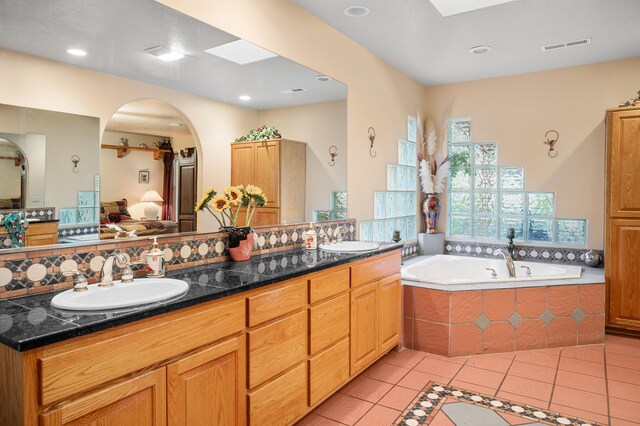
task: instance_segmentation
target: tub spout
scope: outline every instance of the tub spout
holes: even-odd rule
[[[497,250],[503,257],[506,263],[506,264],[508,271],[509,278],[515,278],[516,276],[516,271],[514,262],[512,257],[508,250],[502,249],[498,249],[500,250]]]

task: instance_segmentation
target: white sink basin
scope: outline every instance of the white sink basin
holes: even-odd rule
[[[322,244],[318,247],[323,250],[335,252],[355,252],[370,251],[379,248],[379,244],[373,242],[351,241],[343,241],[343,242],[332,244]]]
[[[165,278],[154,279],[150,278],[135,279],[133,283],[123,283],[119,281],[114,281],[114,286],[107,288],[100,287],[96,284],[88,286],[88,291],[78,292],[71,289],[56,295],[51,302],[52,307],[67,310],[90,311],[115,309],[153,303],[172,298],[186,293],[189,287],[188,283],[181,280]]]

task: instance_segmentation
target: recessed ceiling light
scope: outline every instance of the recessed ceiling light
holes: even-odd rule
[[[160,60],[166,62],[181,61],[179,60],[191,59],[191,57],[179,52],[166,48],[162,46],[157,46],[144,50],[146,52]]]
[[[480,45],[482,46],[478,46],[472,47],[469,51],[470,53],[479,55],[487,53],[492,50],[492,47],[487,45]]]
[[[87,52],[83,50],[74,48],[71,48],[67,50],[67,54],[68,53],[75,56],[86,56],[87,54]]]
[[[444,17],[450,16],[482,9],[502,4],[512,2],[518,0],[430,0],[433,5],[440,13]]]
[[[364,6],[352,6],[345,8],[343,12],[344,14],[350,17],[362,17],[368,15],[370,11],[370,9]]]
[[[322,82],[326,82],[331,80],[332,79],[328,76],[324,75],[319,75],[315,77],[316,80]]]
[[[180,127],[184,126],[180,123],[175,122],[171,122],[170,124],[169,122],[169,126],[174,127]]]
[[[236,41],[228,43],[205,50],[204,52],[235,63],[242,65],[277,57],[278,55],[245,40],[236,40]]]
[[[251,96],[247,95],[242,95],[238,97],[238,99],[243,101],[247,101],[251,100]]]

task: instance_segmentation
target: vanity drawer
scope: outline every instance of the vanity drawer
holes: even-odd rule
[[[252,327],[302,308],[306,305],[306,279],[298,279],[290,281],[283,285],[273,290],[266,291],[247,299],[248,307],[248,326]]]
[[[350,277],[349,272],[349,267],[315,276],[309,280],[309,303],[313,304],[319,301],[336,295],[346,291],[349,289],[349,281]]]
[[[400,250],[387,254],[376,256],[360,262],[358,264],[351,267],[351,287],[353,288],[395,273],[399,273],[401,268],[401,261]]]
[[[306,355],[306,329],[305,312],[300,312],[254,330],[248,333],[249,375],[249,388],[253,388],[291,367],[295,364],[304,360]]]
[[[349,338],[345,338],[340,342],[309,360],[309,406],[313,406],[342,385],[349,377]]]
[[[350,326],[350,312],[349,314],[350,299],[349,294],[345,294],[312,307],[309,310],[310,332],[310,340],[309,353],[312,355],[321,350],[329,346],[349,334]]]
[[[40,401],[44,406],[88,389],[147,367],[244,330],[245,304],[241,298],[235,301],[212,302],[208,307],[201,305],[152,318],[137,323],[103,331],[39,349],[36,353],[40,374]]]
[[[295,368],[261,388],[253,392],[248,394],[249,404],[250,426],[279,425],[285,426],[291,424],[298,418],[304,414],[306,410],[306,395],[307,385],[305,364],[303,362]]]

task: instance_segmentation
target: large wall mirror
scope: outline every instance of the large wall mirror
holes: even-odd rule
[[[12,212],[22,212],[31,220],[28,232],[37,233],[38,224],[46,224],[50,237],[26,238],[27,246],[46,244],[80,244],[99,240],[181,232],[209,232],[218,228],[214,218],[193,212],[193,206],[204,191],[212,186],[219,192],[232,183],[262,184],[270,200],[264,213],[253,225],[330,220],[346,217],[346,138],[347,90],[344,84],[151,0],[126,1],[74,0],[0,0],[0,221]],[[267,149],[248,158],[251,143],[266,147],[265,142],[234,142],[251,130],[265,126],[278,128],[281,138],[278,152]],[[292,146],[301,147],[293,157],[285,157]]]

